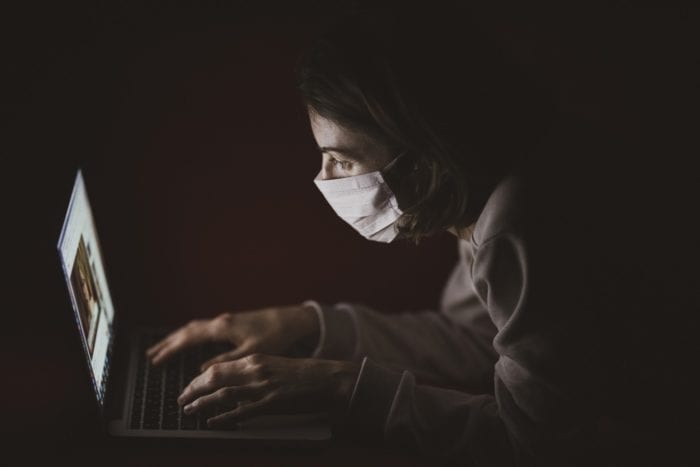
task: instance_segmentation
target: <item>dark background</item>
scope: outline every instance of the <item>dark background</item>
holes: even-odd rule
[[[84,364],[55,247],[76,170],[82,166],[90,194],[117,312],[130,322],[175,324],[224,311],[298,302],[305,299],[363,301],[387,312],[434,307],[455,256],[455,240],[447,234],[415,246],[406,244],[378,245],[364,240],[335,216],[312,183],[320,161],[294,82],[294,67],[300,51],[333,16],[356,7],[357,2],[277,2],[238,2],[146,3],[136,2],[44,2],[11,8],[2,15],[5,77],[3,112],[6,117],[3,158],[3,241],[6,272],[2,328],[3,396],[2,436],[20,443],[33,439],[61,447],[79,459],[80,441],[97,426]],[[578,116],[627,140],[640,158],[697,157],[692,135],[697,129],[697,10],[616,8],[602,10],[556,11],[513,6],[505,10],[475,8],[472,13],[531,75],[554,90],[561,113]],[[160,456],[158,445],[124,444],[116,450],[124,461]],[[354,460],[384,455],[346,446],[344,456]],[[312,454],[298,463],[327,463],[329,458]],[[245,459],[277,460],[252,453]],[[659,213],[650,213],[653,226]]]

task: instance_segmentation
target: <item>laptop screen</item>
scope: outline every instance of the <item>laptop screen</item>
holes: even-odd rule
[[[98,239],[82,173],[78,171],[58,244],[58,250],[76,321],[82,340],[85,353],[87,357],[93,384],[98,401],[102,406],[108,377],[112,338],[112,327],[114,315],[114,309],[108,286]]]

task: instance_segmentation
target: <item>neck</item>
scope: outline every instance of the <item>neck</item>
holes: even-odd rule
[[[463,240],[470,241],[476,223],[475,222],[470,225],[466,227],[452,227],[447,230],[458,238]]]

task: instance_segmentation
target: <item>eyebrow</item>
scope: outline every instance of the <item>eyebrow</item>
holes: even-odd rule
[[[355,149],[347,147],[323,146],[318,148],[321,153],[330,152],[334,152],[345,155],[351,158],[358,160],[362,159],[358,154],[358,153]]]

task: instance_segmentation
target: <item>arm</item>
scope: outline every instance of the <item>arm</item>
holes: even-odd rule
[[[496,355],[491,343],[496,329],[471,286],[470,272],[472,260],[471,252],[467,242],[460,242],[460,258],[449,279],[443,293],[440,313],[428,311],[393,314],[384,314],[360,305],[341,303],[334,306],[324,306],[314,302],[305,302],[316,308],[320,322],[320,340],[312,356],[316,358],[349,360],[360,362],[366,356],[385,367],[399,371],[408,370],[421,380],[439,384],[467,388],[475,392],[486,392],[492,389],[493,371]]]
[[[410,372],[399,373],[384,368],[370,359],[364,360],[348,410],[346,427],[349,431],[403,446],[415,446],[425,454],[448,457],[470,465],[524,465],[535,459],[540,463],[564,455],[581,456],[581,443],[595,416],[595,411],[582,402],[590,385],[576,384],[591,378],[590,365],[581,360],[585,353],[577,349],[586,328],[573,332],[571,327],[586,324],[561,306],[553,308],[552,303],[542,297],[567,297],[566,274],[547,284],[546,296],[540,296],[534,272],[542,272],[531,264],[523,242],[514,235],[505,234],[484,243],[476,255],[474,279],[479,296],[490,310],[499,329],[495,344],[500,356],[495,368],[495,395],[476,395],[418,385]],[[550,292],[549,286],[560,288]]]

